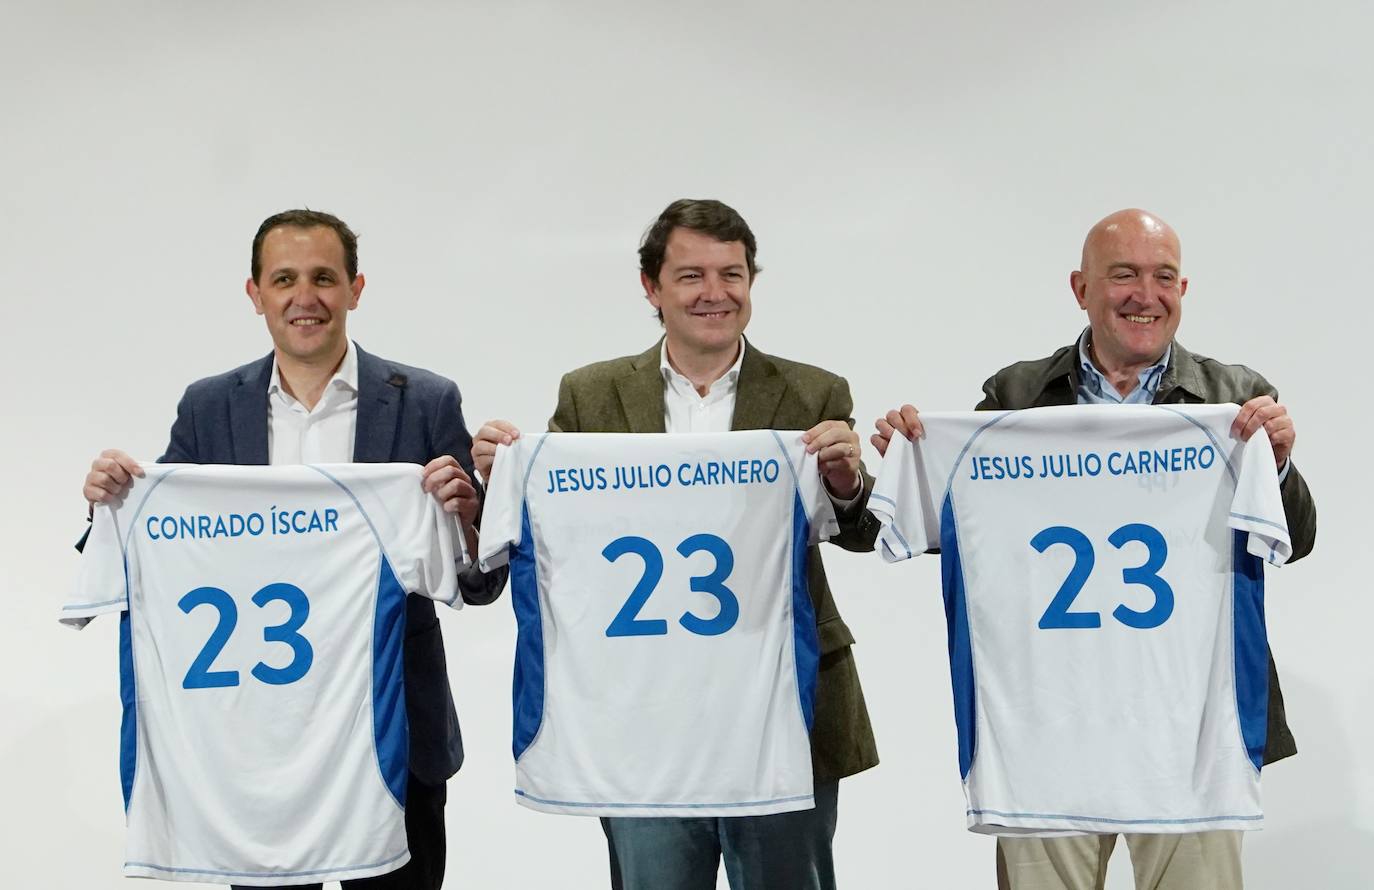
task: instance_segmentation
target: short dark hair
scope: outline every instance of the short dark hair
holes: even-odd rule
[[[334,231],[338,236],[343,247],[346,271],[350,282],[356,279],[358,269],[357,236],[343,220],[329,213],[307,209],[291,209],[272,215],[262,222],[252,242],[251,273],[253,281],[258,281],[261,273],[261,255],[263,241],[269,232],[280,227],[308,228],[325,227]]]
[[[757,246],[755,237],[748,225],[737,211],[720,201],[709,199],[679,199],[670,204],[647,229],[641,241],[639,253],[641,271],[656,284],[665,258],[667,244],[673,230],[680,227],[703,233],[723,242],[739,241],[743,243],[751,282],[759,270],[755,262]]]

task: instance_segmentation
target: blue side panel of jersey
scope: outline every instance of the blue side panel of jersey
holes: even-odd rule
[[[513,754],[517,762],[535,738],[541,725],[544,708],[544,646],[534,543],[527,502],[522,508],[522,530],[521,541],[510,558],[511,599],[517,622],[517,639],[513,686]]]
[[[132,646],[132,632],[130,614],[127,610],[120,615],[119,646],[120,694],[122,709],[120,741],[120,774],[125,811],[129,808],[137,763],[137,721],[136,692]]]
[[[1267,737],[1268,679],[1268,651],[1264,612],[1264,581],[1262,560],[1247,551],[1248,532],[1233,530],[1233,634],[1235,690],[1240,727],[1249,758],[1257,770],[1261,769]]]
[[[405,708],[403,650],[405,631],[405,591],[386,557],[381,557],[373,629],[373,660],[372,683],[374,744],[383,781],[399,806],[405,807],[408,764],[408,726]]]
[[[971,768],[976,748],[975,695],[973,666],[964,576],[951,494],[947,494],[943,502],[941,516],[941,566],[947,625],[948,646],[957,734],[959,763],[961,778],[966,779]]]
[[[814,702],[820,652],[819,634],[810,593],[808,565],[808,544],[810,536],[810,525],[799,493],[794,496],[794,507],[792,549],[792,606],[794,645],[794,658],[801,709],[808,732],[812,729],[814,721]]]

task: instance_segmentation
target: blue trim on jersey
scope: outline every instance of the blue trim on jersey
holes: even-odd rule
[[[891,505],[894,509],[897,507],[897,503],[892,499],[878,493],[870,493],[870,500],[879,500]]]
[[[976,733],[974,672],[968,619],[967,598],[952,495],[947,493],[943,502],[941,516],[941,568],[947,623],[948,648],[958,741],[959,763],[961,778],[967,779],[975,755],[977,740]]]
[[[164,866],[151,863],[135,861],[125,861],[125,867],[147,868],[174,874],[198,874],[231,877],[251,877],[255,878],[272,877],[307,877],[340,872],[349,872],[366,869],[375,869],[392,863],[408,855],[408,849],[388,859],[373,863],[288,872],[282,871],[267,871],[251,872]]]
[[[1248,532],[1233,529],[1232,568],[1233,590],[1233,643],[1235,694],[1241,734],[1249,759],[1257,771],[1261,770],[1267,738],[1268,674],[1268,650],[1264,614],[1264,587],[1263,564],[1260,558],[1247,551]]]
[[[1233,518],[1269,526],[1280,530],[1287,533],[1287,526],[1284,524],[1253,516],[1234,512],[1230,512],[1229,516]]]
[[[73,611],[93,608],[97,608],[127,601],[127,595],[116,599],[99,602],[68,605],[62,607],[62,611]]]
[[[1005,411],[982,425],[970,435],[953,463],[944,491],[944,495],[946,499],[951,495],[955,478],[962,460],[975,441],[989,428],[1018,413],[1014,411]]]
[[[120,769],[121,785],[126,815],[129,808],[137,767],[137,729],[138,725],[136,685],[134,667],[131,620],[129,610],[120,614],[119,644],[120,698],[122,707],[120,737]]]
[[[374,748],[381,777],[392,797],[401,809],[405,807],[408,770],[408,724],[405,705],[403,650],[406,622],[406,593],[387,558],[380,559],[374,613],[372,657],[372,716]]]
[[[775,429],[770,431],[784,458],[784,463],[788,466],[793,482],[794,487],[799,491],[800,487],[797,470],[793,464],[788,450],[779,433]]]
[[[524,492],[528,491],[529,483],[529,479],[532,473],[537,456],[544,446],[547,440],[547,434],[541,434],[537,443],[534,449],[531,453],[525,472],[521,487],[522,497]]]
[[[810,794],[756,801],[717,803],[634,803],[608,802],[583,802],[543,799],[527,793],[518,788],[513,790],[517,796],[545,805],[585,808],[605,807],[610,808],[679,809],[728,808],[738,808],[795,802],[814,799],[814,795]]]
[[[1091,822],[1115,825],[1140,825],[1159,824],[1178,825],[1225,821],[1261,821],[1264,815],[1223,815],[1189,818],[1123,819],[1092,816],[1036,813],[1006,812],[984,809],[968,809],[965,814],[978,816],[989,815],[1010,818],[1021,818]]]
[[[517,623],[517,639],[513,678],[513,755],[517,762],[533,742],[542,725],[545,691],[545,664],[542,615],[540,605],[534,541],[527,502],[522,505],[522,526],[521,541],[511,554],[510,563],[511,600]]]
[[[129,522],[129,527],[121,548],[127,557],[128,543],[137,527],[137,521],[140,517],[143,509],[154,491],[164,482],[173,475],[187,467],[180,467],[170,470],[154,481],[139,503]]]
[[[809,588],[808,551],[810,524],[799,491],[794,496],[794,511],[792,527],[791,570],[792,582],[791,587],[793,638],[793,653],[800,707],[807,731],[811,732],[814,721],[814,703],[820,655],[819,631]]]
[[[1234,488],[1238,484],[1238,475],[1229,458],[1227,449],[1225,449],[1209,428],[1194,418],[1172,407],[1161,405],[1152,406],[1176,415],[1184,419],[1205,433],[1215,448],[1218,455],[1222,457]]]

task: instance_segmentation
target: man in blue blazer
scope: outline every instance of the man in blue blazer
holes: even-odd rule
[[[423,487],[459,518],[471,552],[476,553],[476,525],[481,493],[472,478],[471,441],[463,420],[459,390],[453,382],[426,371],[375,357],[348,341],[346,315],[356,307],[365,282],[357,270],[356,236],[340,218],[317,211],[291,210],[264,220],[253,242],[252,275],[245,287],[258,313],[265,317],[274,345],[273,353],[234,370],[190,384],[180,401],[167,448],[158,462],[252,465],[335,462],[410,462],[425,465]],[[445,782],[461,765],[463,754],[460,731],[448,681],[440,626],[431,600],[409,596],[404,654],[405,688],[410,744],[406,823],[411,859],[402,869],[374,878],[343,882],[349,888],[434,888],[442,885],[445,853],[444,816]],[[92,504],[120,495],[133,475],[143,475],[134,459],[113,448],[94,460],[83,491]],[[506,574],[471,571],[459,576],[464,602],[486,605],[500,595]]]

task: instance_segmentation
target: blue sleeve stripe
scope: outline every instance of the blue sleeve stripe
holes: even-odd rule
[[[899,542],[905,550],[905,558],[908,559],[914,558],[914,554],[908,541],[902,533],[894,521],[887,526],[897,538]],[[892,552],[884,540],[884,545],[890,553]]]
[[[870,492],[870,500],[879,500],[891,505],[894,509],[897,507],[897,503],[893,499],[881,494],[874,492]]]
[[[548,440],[548,433],[538,434],[538,442],[530,456],[525,472],[521,487],[521,496],[524,497],[529,485],[529,480],[532,473],[537,458],[540,452]]]
[[[1266,525],[1282,531],[1286,534],[1288,530],[1285,524],[1245,514],[1230,511],[1229,516],[1236,519]]]

